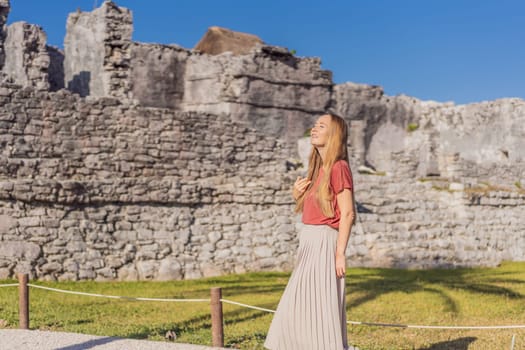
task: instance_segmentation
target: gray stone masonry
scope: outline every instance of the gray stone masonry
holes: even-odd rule
[[[10,3],[0,0],[0,61],[6,58],[0,77],[0,280],[27,271],[34,278],[50,280],[175,280],[260,270],[291,270],[301,225],[289,192],[296,177],[305,173],[310,146],[304,135],[318,116],[331,109],[344,117],[350,126],[349,145],[359,215],[346,252],[350,266],[423,267],[495,266],[503,260],[525,261],[525,100],[505,99],[466,105],[419,100],[406,96],[386,96],[381,87],[350,83],[333,84],[331,72],[321,69],[320,59],[293,56],[287,49],[259,44],[245,54],[222,53],[212,56],[172,45],[132,43],[132,12],[108,1],[92,12],[69,15],[64,51],[46,46],[44,33],[39,27],[23,23],[12,24],[5,38],[5,22]]]
[[[333,85],[330,72],[321,70],[319,58],[298,58],[292,55],[285,49],[268,46],[258,46],[248,54],[239,56],[227,52],[219,55],[208,55],[190,51],[174,45],[164,45],[133,43],[132,48],[132,71],[130,84],[133,88],[133,98],[142,105],[156,107],[168,107],[180,110],[203,112],[215,114],[228,114],[232,120],[247,122],[265,134],[280,137],[291,145],[310,126],[318,115],[323,113],[331,103],[331,90]]]
[[[0,278],[13,275],[16,271],[29,271],[35,278],[54,279],[179,279],[265,269],[290,268],[293,255],[286,243],[294,240],[288,184],[284,149],[277,139],[267,137],[241,123],[231,123],[225,115],[216,116],[202,113],[179,112],[122,104],[116,99],[82,99],[63,90],[56,93],[47,93],[5,84],[2,88],[4,100],[1,108],[0,199]]]
[[[401,175],[411,178],[424,178],[430,176],[439,176],[465,182],[487,182],[492,184],[513,187],[523,176],[525,169],[525,100],[513,98],[457,106],[451,103],[439,103],[431,101],[422,101],[403,95],[394,97],[385,95],[380,87],[347,83],[335,86],[335,110],[346,118],[351,127],[350,133],[351,153],[358,164],[365,164],[381,172]]]
[[[310,127],[317,116],[325,112],[332,102],[331,98],[332,82],[331,72],[321,70],[319,58],[300,58],[296,57],[283,48],[267,46],[259,46],[248,55],[238,56],[228,53],[213,56],[193,54],[187,60],[186,67],[183,109],[215,113],[225,113],[230,115],[233,120],[246,121],[266,134],[282,138],[289,145],[295,144],[297,138],[302,137],[306,129]]]
[[[132,23],[132,15],[130,10],[118,6],[111,1],[105,1],[101,7],[91,12],[79,12],[70,14],[67,21],[67,29],[64,43],[65,53],[64,67],[65,85],[69,90],[84,96],[93,96],[98,97],[109,96],[119,98],[129,98],[132,87],[129,80],[130,70]]]
[[[2,71],[12,77],[16,83],[27,86],[32,86],[39,90],[49,90],[48,69],[50,64],[50,60],[46,45],[46,35],[41,27],[23,22],[16,22],[7,27],[7,36],[4,45],[5,51],[5,62]]]
[[[5,61],[5,55],[4,42],[7,34],[6,31],[6,26],[8,15],[10,11],[10,4],[9,0],[0,0],[0,70],[3,66]]]
[[[64,64],[66,88],[83,96],[129,98],[144,106],[229,115],[232,120],[248,122],[263,133],[284,139],[288,145],[294,144],[320,113],[324,112],[333,102],[331,94],[333,85],[331,72],[321,69],[319,58],[303,58],[292,55],[287,49],[259,44],[241,56],[228,51],[218,55],[210,55],[172,45],[131,43],[132,21],[131,11],[106,1],[101,7],[91,12],[82,12],[71,14],[68,19],[65,43],[65,59]]]
[[[186,279],[249,271],[292,269],[297,241],[297,233],[301,225],[295,215],[289,189],[296,175],[305,170],[289,167],[288,150],[283,143],[240,122],[232,122],[226,114],[217,115],[138,106],[112,98],[84,99],[65,91],[50,93],[6,83],[0,89],[0,279],[24,271],[39,279],[82,280]],[[349,266],[441,267],[495,265],[503,260],[523,260],[525,193],[520,189],[487,184],[459,182],[451,178],[408,178],[403,175],[418,164],[398,153],[396,162],[406,165],[399,172],[374,175],[361,174],[353,164],[359,215],[347,251]]]
[[[177,109],[181,111],[185,90],[185,79],[186,63],[191,53],[187,50],[175,45],[165,45],[153,44],[133,43],[131,47],[131,75],[132,95],[141,105],[146,106]]]
[[[49,90],[52,91],[57,91],[61,89],[65,88],[64,81],[65,80],[64,73],[64,52],[60,49],[56,47],[52,46],[46,46],[47,53],[49,57],[50,62],[48,70]]]

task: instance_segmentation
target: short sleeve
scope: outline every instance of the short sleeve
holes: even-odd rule
[[[332,167],[330,183],[335,195],[341,192],[345,189],[353,190],[353,181],[351,173],[349,166],[347,162],[343,160],[338,160]]]

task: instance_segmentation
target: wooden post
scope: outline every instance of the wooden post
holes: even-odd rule
[[[222,303],[221,301],[222,295],[222,291],[220,287],[211,288],[211,309],[212,331],[212,346],[217,347],[224,347],[223,319]]]
[[[29,299],[28,278],[28,274],[22,274],[18,274],[19,288],[19,329],[29,329]]]

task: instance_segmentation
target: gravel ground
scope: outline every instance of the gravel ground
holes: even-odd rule
[[[200,350],[223,349],[225,348],[210,347],[172,342],[165,342],[98,336],[73,333],[32,330],[4,329],[0,329],[0,350],[78,350],[85,349],[108,350]]]

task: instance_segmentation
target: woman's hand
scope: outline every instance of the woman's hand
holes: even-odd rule
[[[346,270],[346,259],[344,255],[336,254],[335,260],[336,270],[336,274],[337,278],[344,278]]]
[[[308,178],[302,178],[298,176],[294,184],[292,194],[294,199],[297,200],[306,190],[311,182]]]

